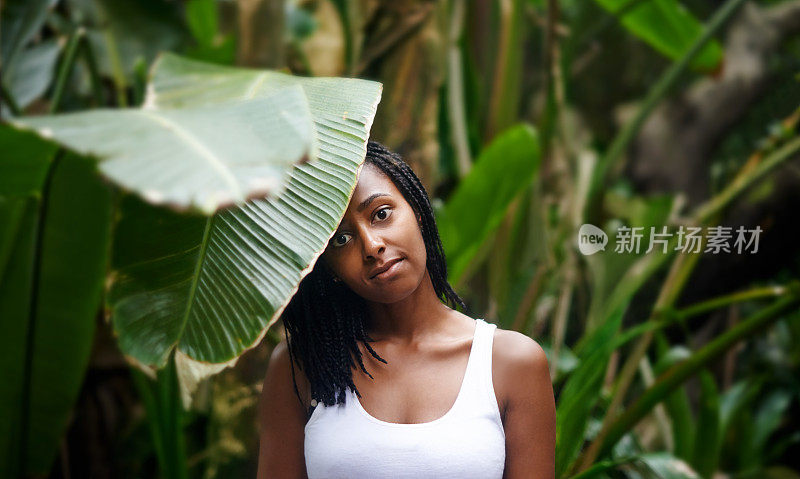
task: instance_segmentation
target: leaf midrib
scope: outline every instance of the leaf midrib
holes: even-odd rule
[[[176,337],[173,347],[177,348],[183,335],[194,303],[197,287],[199,282],[200,272],[206,256],[209,241],[208,241],[212,228],[213,221],[216,215],[212,215],[206,221],[205,228],[201,242],[201,247],[192,277],[192,281],[187,300],[184,316],[181,322],[181,326]]]
[[[191,148],[197,152],[202,157],[206,159],[211,167],[222,175],[223,179],[229,186],[238,199],[242,197],[242,193],[234,177],[221,159],[220,159],[190,132],[173,121],[165,117],[150,111],[142,110],[141,114],[147,118],[171,130]]]

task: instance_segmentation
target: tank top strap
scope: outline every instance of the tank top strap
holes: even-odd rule
[[[464,406],[470,410],[480,409],[485,410],[487,406],[491,412],[499,413],[492,380],[492,350],[494,333],[497,326],[482,319],[477,319],[475,332],[467,374],[464,384]]]
[[[496,324],[491,323],[479,318],[478,323],[479,330],[476,338],[478,342],[475,353],[477,357],[476,366],[477,375],[484,388],[489,387],[493,392],[492,377],[492,352],[494,333],[497,328]]]

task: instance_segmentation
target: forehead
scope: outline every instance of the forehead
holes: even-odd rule
[[[354,193],[351,199],[348,209],[357,210],[361,203],[366,200],[371,196],[378,193],[385,193],[390,195],[395,198],[402,197],[402,195],[390,178],[377,167],[367,162],[360,172]]]

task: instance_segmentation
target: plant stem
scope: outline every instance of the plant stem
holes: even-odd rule
[[[497,48],[495,59],[494,70],[488,102],[484,135],[484,139],[487,143],[496,135],[510,126],[518,117],[520,95],[521,59],[523,32],[522,0],[500,0],[495,3],[497,9],[498,19],[497,27],[494,31],[497,36]]]
[[[448,38],[448,74],[447,81],[448,103],[448,111],[451,128],[452,140],[456,155],[459,176],[463,178],[470,171],[472,162],[465,119],[466,115],[464,107],[463,75],[461,50],[458,43],[462,35],[465,9],[465,0],[452,0],[451,5],[451,14]]]
[[[112,29],[110,27],[103,29],[103,36],[106,41],[107,52],[111,65],[112,75],[116,93],[118,107],[123,108],[128,107],[127,94],[127,82],[118,47]],[[105,9],[98,4],[98,12],[104,25],[109,23],[109,16]]]
[[[132,377],[138,393],[145,407],[146,417],[151,434],[161,474],[164,479],[185,479],[188,475],[184,435],[183,430],[183,412],[178,383],[175,363],[174,354],[169,357],[165,368],[157,372],[157,379],[153,382],[141,372],[132,368]]]
[[[679,310],[667,309],[653,312],[654,319],[630,328],[621,333],[615,344],[615,349],[618,349],[634,338],[647,331],[658,331],[691,318],[713,310],[719,309],[728,305],[770,297],[784,296],[793,283],[782,285],[760,287],[725,295],[701,302]]]
[[[751,174],[744,176],[739,176],[727,187],[706,204],[700,207],[695,215],[695,217],[698,223],[704,223],[712,216],[718,213],[743,191],[790,157],[800,149],[800,137],[797,137],[787,143],[776,151],[765,158],[756,168]]]
[[[715,298],[710,299],[674,312],[671,316],[673,316],[675,321],[682,321],[709,311],[722,308],[731,304],[774,296],[780,296],[786,294],[789,289],[797,287],[797,284],[784,285],[754,288],[749,290],[734,293]]]
[[[70,36],[66,47],[64,56],[59,67],[53,97],[51,101],[49,111],[51,114],[57,112],[66,84],[68,77],[72,70],[76,57],[76,53],[81,42],[85,40],[86,30],[82,27],[78,27]]]
[[[97,64],[95,53],[90,41],[86,38],[82,43],[82,49],[87,67],[90,73],[91,84],[95,102],[97,106],[104,106],[105,104],[102,82]]]
[[[566,327],[570,306],[572,302],[572,296],[575,279],[575,269],[577,269],[577,264],[574,253],[569,248],[566,253],[567,257],[565,262],[565,266],[562,270],[561,286],[558,297],[558,301],[552,325],[552,338],[551,347],[553,360],[550,363],[550,372],[551,378],[555,378],[557,369],[557,359],[565,337]]]

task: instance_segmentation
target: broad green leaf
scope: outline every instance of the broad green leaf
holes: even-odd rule
[[[186,17],[189,28],[195,39],[200,45],[207,46],[212,46],[215,37],[218,33],[218,23],[217,4],[216,0],[189,0],[186,4]]]
[[[130,1],[108,0],[64,0],[68,5],[68,11],[73,22],[86,28],[88,39],[95,53],[100,73],[107,77],[113,77],[118,85],[128,84],[135,71],[137,60],[149,65],[161,51],[182,50],[192,37],[183,18],[182,3],[168,0],[142,0]]]
[[[703,25],[677,0],[594,0],[602,7],[613,14],[618,12],[622,13],[621,22],[624,27],[639,38],[670,59],[677,60],[689,49],[692,44],[701,34]],[[712,40],[697,55],[690,65],[695,70],[709,72],[716,70],[722,61],[722,49],[718,42]],[[632,1],[637,3],[627,9],[626,7]]]
[[[44,23],[49,8],[55,4],[58,0],[6,0],[0,4],[0,59],[4,70],[13,62],[16,56],[33,37]]]
[[[19,108],[23,109],[42,96],[50,85],[54,77],[57,59],[62,47],[58,39],[51,39],[22,51],[15,57],[14,62],[4,66],[2,74],[2,83],[7,86],[11,96]]]
[[[154,204],[168,204],[178,209],[196,208],[209,215],[224,206],[281,191],[293,163],[315,156],[316,142],[313,122],[303,90],[297,85],[275,90],[271,96],[232,101],[222,105],[189,107],[180,109],[104,109],[58,115],[20,118],[11,121],[14,126],[33,130],[80,153],[99,158],[99,170],[115,183],[140,194]]]
[[[0,195],[0,284],[2,282],[6,269],[16,245],[17,239],[25,213],[27,198],[21,197],[10,198]]]
[[[92,162],[66,153],[54,166],[42,199],[44,205],[34,196],[28,197],[12,253],[0,286],[0,351],[0,366],[4,372],[4,380],[0,382],[0,441],[3,469],[42,476],[48,472],[69,419],[69,414],[78,395],[91,349],[96,318],[104,283],[109,247],[111,215],[109,187],[96,175]]]
[[[0,158],[0,196],[25,196],[37,193],[40,191],[56,148],[52,143],[42,140],[32,133],[18,131],[5,125],[0,125],[0,150],[2,154]]]
[[[448,263],[448,276],[452,284],[459,284],[469,265],[477,263],[482,248],[492,233],[498,228],[512,201],[530,185],[539,167],[540,155],[537,133],[530,125],[521,124],[501,133],[480,155],[467,177],[463,179],[443,209],[438,212],[437,222]]]
[[[224,64],[231,64],[235,59],[236,53],[235,48],[236,44],[234,35],[230,34],[224,35],[219,31],[219,17],[217,0],[189,0],[186,4],[186,21],[197,45],[187,50],[187,55],[198,60]]]
[[[21,417],[27,397],[25,385],[27,354],[26,350],[28,330],[31,321],[30,314],[31,287],[35,254],[35,243],[39,201],[33,198],[19,198],[12,204],[10,199],[0,197],[0,209],[5,217],[9,208],[19,209],[16,233],[7,264],[4,269],[3,280],[0,284],[0,315],[3,319],[0,323],[0,339],[2,350],[0,354],[0,367],[4,371],[3,379],[0,383],[0,400],[2,404],[0,415],[0,477],[21,477],[23,469],[21,461],[24,448],[21,443],[25,425]]]
[[[19,132],[4,125],[0,125],[0,149],[3,153],[0,157],[0,284],[2,281],[5,267],[11,256],[24,216],[27,196],[38,196],[46,175],[48,167],[56,149],[54,145],[39,139],[34,134]]]
[[[356,182],[357,173],[364,160],[368,135],[380,96],[381,84],[365,80],[326,78],[300,78],[280,73],[206,64],[165,53],[155,65],[146,103],[153,112],[162,108],[213,107],[238,98],[262,98],[288,86],[300,86],[306,94],[318,137],[318,157],[292,168],[286,189],[277,197],[253,200],[206,218],[179,215],[128,198],[123,205],[123,216],[116,233],[113,276],[108,301],[122,352],[141,366],[163,367],[174,349],[185,402],[196,381],[234,363],[242,352],[257,345],[269,326],[274,323],[327,244],[345,211]]]

